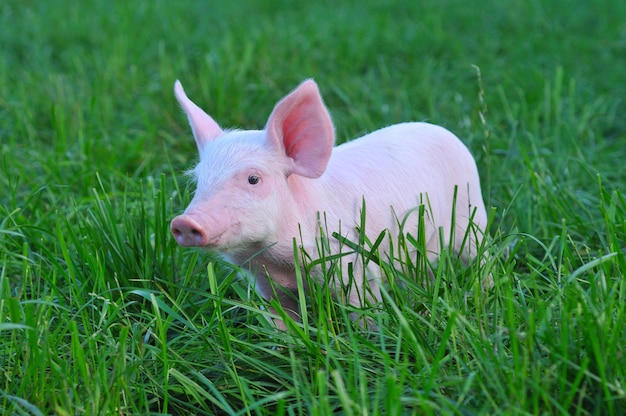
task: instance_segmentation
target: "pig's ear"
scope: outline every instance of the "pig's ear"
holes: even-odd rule
[[[176,80],[174,88],[175,95],[179,103],[188,116],[189,122],[193,132],[198,148],[201,149],[205,143],[223,134],[223,130],[219,126],[213,119],[187,97],[180,81]]]
[[[266,128],[268,141],[273,146],[283,149],[286,155],[294,161],[293,173],[310,178],[317,178],[324,173],[333,148],[334,140],[334,128],[329,114],[322,101],[317,85],[311,80],[306,80],[276,105],[268,120]]]

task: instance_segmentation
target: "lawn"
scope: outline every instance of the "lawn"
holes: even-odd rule
[[[283,0],[199,1],[41,1],[3,0],[0,4],[0,413],[25,415],[162,414],[317,415],[532,414],[622,415],[626,410],[626,2],[610,0],[358,1],[297,3]],[[308,77],[315,78],[335,123],[339,143],[386,125],[412,120],[441,124],[459,136],[476,158],[490,218],[489,237],[482,248],[489,261],[463,266],[445,251],[437,266],[405,258],[398,268],[385,267],[390,280],[381,306],[357,311],[335,300],[324,283],[308,294],[303,324],[288,321],[288,331],[278,333],[268,320],[268,306],[238,274],[238,269],[213,254],[178,247],[169,232],[169,221],[184,209],[195,189],[184,172],[196,163],[196,148],[186,119],[173,96],[173,82],[180,78],[190,96],[225,127],[262,128],[275,102]],[[378,325],[361,328],[347,317],[352,313],[363,314]],[[406,238],[394,248],[399,255],[419,239]],[[494,286],[483,292],[479,282],[491,273]],[[366,236],[362,249],[369,250],[378,236]]]

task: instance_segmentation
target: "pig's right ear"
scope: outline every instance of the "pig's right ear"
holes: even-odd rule
[[[205,143],[223,134],[223,130],[219,126],[213,119],[187,97],[180,81],[176,80],[174,88],[175,95],[179,103],[188,116],[189,122],[193,132],[198,148],[201,149]]]

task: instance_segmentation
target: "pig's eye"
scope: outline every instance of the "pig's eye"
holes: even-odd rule
[[[259,183],[260,179],[261,178],[257,175],[251,174],[253,175],[248,176],[248,183],[252,185],[255,185]]]

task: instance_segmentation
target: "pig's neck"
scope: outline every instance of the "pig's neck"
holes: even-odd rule
[[[327,185],[326,175],[316,179],[311,179],[293,175],[289,178],[290,200],[285,209],[283,216],[284,220],[281,224],[280,236],[288,236],[290,245],[294,236],[299,246],[303,246],[311,256],[315,253],[310,251],[315,248],[315,239],[319,233],[320,222],[324,222],[324,215],[327,215],[336,197],[335,193],[342,192]]]

